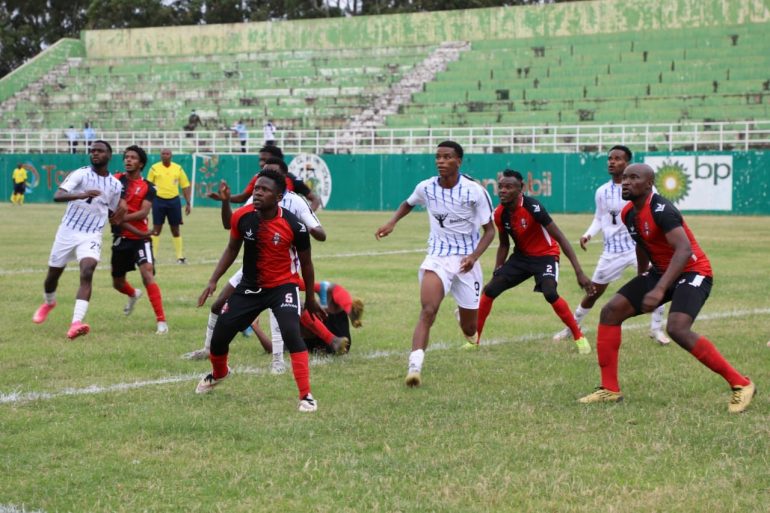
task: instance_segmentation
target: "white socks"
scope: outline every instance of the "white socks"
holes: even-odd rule
[[[270,324],[272,343],[272,347],[273,361],[283,361],[284,343],[276,318],[271,310],[269,310]]]
[[[581,325],[583,320],[591,310],[591,308],[584,308],[579,304],[576,309],[574,315],[575,320],[578,325]]]
[[[206,331],[206,335],[204,345],[205,350],[210,352],[211,340],[216,323],[219,315],[212,312],[210,312]]]
[[[89,302],[85,300],[76,299],[72,321],[72,323],[78,322],[82,322],[88,310]]]
[[[411,352],[409,356],[409,371],[411,372],[413,371],[420,372],[423,364],[425,354],[424,350],[420,349]]]
[[[661,331],[662,327],[665,310],[665,305],[661,305],[653,311],[652,316],[650,330],[653,332]]]
[[[46,304],[51,305],[56,303],[56,295],[55,290],[54,292],[48,293],[44,292],[44,300]]]

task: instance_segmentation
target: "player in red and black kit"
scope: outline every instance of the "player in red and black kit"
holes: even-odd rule
[[[491,310],[493,301],[504,291],[514,287],[534,276],[536,292],[541,292],[558,316],[571,331],[579,352],[583,354],[590,353],[590,346],[573,317],[569,305],[557,292],[560,246],[572,264],[580,286],[589,291],[592,281],[585,275],[569,242],[544,208],[537,200],[522,194],[523,176],[518,172],[506,168],[498,182],[498,194],[501,202],[494,212],[494,219],[499,235],[499,243],[493,277],[485,287],[481,296],[478,315],[478,332],[480,340],[485,321]],[[510,247],[510,238],[515,242],[514,251],[506,262]]]
[[[287,171],[285,179],[287,189],[306,198],[313,212],[314,212],[321,206],[321,200],[308,186],[305,182]],[[262,169],[269,159],[277,159],[284,160],[284,155],[281,149],[276,146],[266,146],[261,148],[259,154],[260,158],[259,163],[259,168]],[[243,203],[252,195],[254,187],[258,174],[255,174],[241,193],[233,194],[228,198],[231,203]],[[208,198],[221,201],[221,197],[217,192],[212,192],[207,195]]]
[[[114,175],[122,184],[127,206],[127,212],[120,226],[113,226],[113,239],[111,265],[114,288],[129,298],[124,310],[124,315],[130,315],[142,293],[140,289],[133,288],[126,280],[126,274],[138,267],[147,293],[156,316],[157,326],[156,334],[166,334],[168,331],[160,289],[154,278],[153,251],[150,237],[153,232],[148,227],[147,219],[156,194],[154,185],[143,178],[141,173],[147,162],[146,152],[140,146],[132,145],[125,149],[123,158],[125,172]]]
[[[653,192],[655,175],[651,167],[644,164],[633,164],[623,171],[622,198],[631,202],[621,211],[621,218],[636,243],[639,274],[620,289],[616,295],[602,308],[597,338],[597,352],[601,375],[601,386],[594,392],[580,399],[581,403],[618,402],[623,400],[617,377],[618,354],[621,343],[621,325],[628,318],[652,311],[661,304],[671,301],[667,324],[667,332],[673,340],[707,367],[724,378],[732,387],[732,396],[727,410],[733,413],[742,412],[748,407],[756,391],[754,383],[734,369],[707,338],[692,331],[692,324],[710,294],[713,277],[711,265],[680,213],[670,201]]]
[[[305,288],[305,309],[313,315],[325,316],[314,295],[314,274],[308,230],[294,215],[278,206],[286,187],[282,174],[269,168],[261,172],[254,189],[253,204],[238,209],[232,216],[229,242],[198,302],[200,307],[215,290],[217,282],[232,264],[243,246],[243,277],[216,322],[211,342],[210,355],[213,371],[201,380],[196,389],[196,393],[207,393],[230,374],[228,359],[229,344],[238,332],[246,328],[265,309],[271,309],[277,320],[286,346],[290,352],[293,374],[299,390],[299,410],[305,412],[315,411],[317,406],[310,389],[308,351],[300,335],[299,323],[301,308],[299,297],[300,269]]]

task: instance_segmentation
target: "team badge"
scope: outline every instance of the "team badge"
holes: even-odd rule
[[[275,232],[272,240],[274,245],[278,245],[280,243],[281,239],[280,234],[277,232]]]
[[[650,229],[649,225],[647,221],[645,221],[644,224],[643,228],[643,232],[645,237],[649,237],[650,233]]]

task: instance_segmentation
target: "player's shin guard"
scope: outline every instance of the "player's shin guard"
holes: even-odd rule
[[[564,298],[560,297],[555,301],[551,305],[554,311],[562,321],[570,330],[575,340],[579,340],[583,335],[573,315],[572,314],[569,306]]]
[[[709,340],[702,336],[697,341],[691,352],[691,354],[699,360],[704,365],[714,372],[720,375],[729,383],[731,387],[742,386],[747,386],[751,381],[736,371]]]
[[[476,342],[480,341],[481,335],[482,334],[486,319],[491,312],[492,306],[494,299],[490,297],[485,293],[482,293],[479,304],[478,313],[477,324],[477,328],[478,338]]]
[[[161,291],[157,283],[152,283],[146,286],[147,293],[153,309],[156,316],[156,320],[160,322],[166,320],[162,302],[162,298]]]
[[[311,315],[307,310],[303,310],[300,319],[301,324],[322,340],[326,345],[330,345],[335,337],[335,335],[329,331],[320,319]]]
[[[309,363],[308,350],[290,353],[293,375],[299,391],[299,398],[301,399],[311,392],[310,387],[310,380]]]
[[[618,380],[618,356],[621,343],[622,333],[620,325],[605,325],[600,323],[598,327],[597,340],[596,346],[598,362],[601,370],[601,384],[603,388],[615,392],[620,392]]]

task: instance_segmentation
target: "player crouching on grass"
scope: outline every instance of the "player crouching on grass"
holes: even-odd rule
[[[523,176],[518,172],[506,168],[498,180],[500,204],[494,211],[494,221],[499,234],[499,247],[497,251],[493,277],[486,285],[481,296],[478,317],[478,335],[480,339],[486,319],[490,313],[493,302],[501,293],[520,284],[531,277],[535,279],[535,292],[541,292],[554,311],[570,331],[580,354],[590,354],[590,346],[573,317],[569,305],[557,292],[558,283],[560,246],[572,264],[579,285],[589,293],[593,292],[591,281],[583,272],[572,246],[545,209],[537,200],[522,194]],[[511,238],[514,242],[514,249],[507,261]]]
[[[165,317],[160,289],[154,278],[154,262],[151,238],[153,230],[148,230],[148,218],[156,194],[154,185],[144,179],[141,174],[147,162],[146,152],[139,146],[133,145],[126,148],[123,158],[125,172],[113,175],[122,183],[127,207],[127,211],[120,226],[113,226],[113,240],[111,265],[112,269],[113,287],[118,291],[128,296],[128,301],[124,309],[124,315],[130,315],[142,293],[140,289],[135,289],[126,281],[126,274],[138,267],[151,304],[156,316],[158,335],[168,334],[168,328]]]
[[[300,308],[299,289],[300,278],[296,264],[298,258],[305,289],[305,310],[314,315],[325,317],[323,310],[316,300],[314,290],[314,269],[311,257],[310,239],[307,228],[292,213],[278,206],[286,188],[284,177],[273,169],[264,169],[255,183],[252,204],[240,208],[232,215],[229,241],[207,285],[197,301],[200,307],[215,292],[218,281],[234,262],[243,246],[244,250],[242,279],[225,305],[215,324],[211,340],[210,357],[212,371],[197,384],[196,393],[208,393],[231,373],[228,363],[229,345],[237,333],[245,329],[265,309],[271,309],[277,320],[284,342],[290,353],[293,374],[299,391],[299,412],[316,412],[317,404],[311,393],[308,351],[300,335]]]
[[[601,374],[601,386],[594,392],[580,399],[579,403],[618,402],[623,400],[618,381],[618,359],[621,342],[621,325],[626,319],[652,311],[660,305],[671,301],[667,324],[669,336],[704,365],[724,378],[733,390],[727,411],[734,413],[742,412],[748,407],[756,391],[754,383],[734,369],[707,338],[692,331],[692,324],[710,294],[713,278],[711,265],[680,213],[671,202],[653,191],[655,177],[654,170],[646,164],[634,164],[624,168],[622,184],[622,199],[630,201],[621,212],[621,218],[635,242],[639,274],[620,289],[601,310],[597,339],[597,353]]]

